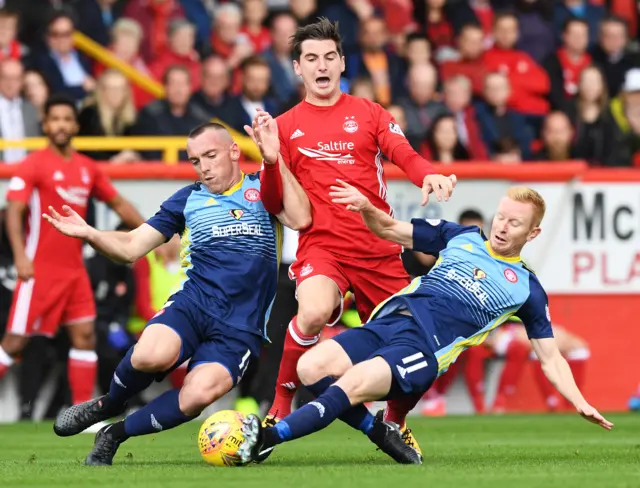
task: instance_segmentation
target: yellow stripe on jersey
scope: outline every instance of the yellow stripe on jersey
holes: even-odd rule
[[[502,256],[494,252],[490,245],[489,241],[485,241],[485,245],[488,252],[494,259],[505,262],[514,263],[521,262],[521,260],[520,256],[514,257],[508,257]]]
[[[180,255],[180,265],[179,278],[175,287],[172,289],[171,294],[175,293],[182,285],[187,278],[187,270],[191,268],[192,264],[188,259],[191,253],[190,247],[192,243],[190,237],[190,230],[186,225],[181,237],[180,244],[181,248]]]
[[[238,190],[242,188],[244,182],[245,176],[244,172],[241,172],[241,177],[240,181],[227,190],[225,191],[224,191],[222,195],[227,196],[231,195],[237,191]]]
[[[389,297],[376,306],[376,307],[371,314],[369,318],[369,321],[383,308],[385,304],[395,297],[396,297],[412,293],[414,291],[418,288],[421,282],[421,277],[417,277],[408,285],[395,294]]]
[[[436,355],[438,363],[438,371],[440,372],[447,369],[465,349],[481,344],[487,337],[491,331],[509,319],[516,311],[510,311],[505,313],[496,319],[490,324],[472,336],[457,343],[454,343],[449,351],[440,356]]]

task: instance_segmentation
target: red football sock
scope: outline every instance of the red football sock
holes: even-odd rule
[[[534,366],[534,374],[539,388],[543,396],[545,403],[550,411],[554,411],[558,408],[560,401],[559,395],[553,386],[546,377],[541,367],[540,362],[536,360]]]
[[[184,363],[171,372],[168,376],[170,382],[173,388],[180,388],[183,386],[184,382],[187,372],[187,363]]]
[[[299,359],[307,350],[318,342],[319,336],[311,336],[305,335],[297,328],[297,316],[292,319],[289,325],[284,342],[284,348],[275,389],[275,397],[272,405],[268,413],[269,416],[274,416],[281,419],[290,414],[291,412],[293,398],[300,385],[300,383],[297,373],[297,364]]]
[[[97,355],[95,351],[83,350],[73,348],[69,350],[68,363],[68,376],[69,384],[72,396],[73,405],[91,400],[93,397],[97,373]]]
[[[519,379],[524,367],[529,359],[530,347],[526,344],[514,340],[509,343],[505,355],[505,363],[500,378],[497,395],[505,397],[511,396],[515,391]]]
[[[471,347],[466,352],[466,362],[464,370],[464,376],[466,385],[476,412],[477,413],[484,413],[485,409],[484,401],[485,379],[484,364],[485,360],[491,356],[491,352],[484,347]]]
[[[393,422],[401,427],[405,425],[407,415],[416,405],[422,397],[422,394],[404,396],[400,398],[388,401],[384,414],[384,420]]]

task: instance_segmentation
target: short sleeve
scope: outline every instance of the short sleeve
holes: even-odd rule
[[[553,334],[547,296],[544,290],[537,279],[534,275],[530,275],[530,293],[527,300],[517,312],[517,316],[521,319],[525,327],[529,339],[537,339],[552,338]]]
[[[94,164],[94,177],[92,194],[102,202],[107,203],[112,200],[119,194],[110,180],[106,175],[98,164]]]
[[[16,166],[16,172],[9,182],[6,197],[6,201],[15,201],[24,203],[28,203],[33,191],[38,185],[38,171],[37,173],[33,157],[24,160],[23,162]]]
[[[184,211],[187,201],[193,189],[193,185],[180,190],[162,203],[160,208],[154,216],[149,219],[146,223],[157,230],[164,235],[167,240],[171,239],[176,234],[181,234],[185,227]]]
[[[437,254],[446,248],[449,241],[458,235],[467,232],[477,232],[480,230],[475,226],[464,226],[443,220],[435,219],[423,219],[415,218],[410,221],[413,225],[413,250],[430,254]]]

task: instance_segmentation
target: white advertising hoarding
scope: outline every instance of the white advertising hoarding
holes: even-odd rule
[[[542,234],[526,248],[523,257],[534,270],[549,293],[564,294],[589,293],[640,293],[640,184],[623,183],[542,183],[532,182],[526,185],[538,189],[548,203]],[[460,181],[450,202],[438,203],[433,197],[426,207],[420,207],[421,194],[418,188],[407,181],[393,180],[388,183],[388,199],[398,219],[407,220],[413,217],[438,218],[455,221],[463,210],[476,209],[489,221],[499,201],[511,183],[503,180],[468,180]],[[118,190],[135,204],[146,218],[153,215],[163,200],[188,182],[181,180],[115,180],[115,184]],[[97,225],[102,228],[113,228],[117,223],[116,216],[100,204],[97,209]],[[7,180],[0,180],[0,196],[6,193]]]

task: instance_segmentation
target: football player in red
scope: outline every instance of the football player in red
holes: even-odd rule
[[[67,205],[85,218],[89,198],[93,196],[106,203],[133,229],[145,221],[135,208],[119,194],[95,162],[73,150],[70,139],[78,132],[77,111],[74,100],[55,95],[46,102],[43,129],[50,143],[47,148],[30,154],[18,167],[8,187],[7,231],[13,253],[18,279],[14,293],[6,332],[0,344],[0,379],[23,349],[31,335],[55,336],[59,325],[67,325],[71,344],[68,362],[68,378],[74,404],[92,399],[95,384],[97,365],[94,330],[95,307],[91,285],[83,261],[81,241],[62,235],[49,225],[42,225],[42,213],[51,206],[57,208]],[[26,233],[23,224],[25,213],[29,213]]]
[[[290,278],[296,280],[299,311],[289,325],[278,377],[274,402],[264,422],[269,425],[290,414],[293,396],[300,384],[296,370],[298,360],[304,352],[317,343],[323,326],[337,323],[342,311],[344,298],[348,290],[353,291],[361,319],[365,322],[377,304],[409,284],[409,278],[400,260],[401,246],[375,237],[356,214],[346,213],[329,199],[330,186],[340,179],[353,184],[373,202],[376,207],[392,215],[392,210],[386,200],[387,189],[382,162],[383,155],[405,171],[412,182],[422,189],[424,206],[432,190],[441,199],[448,200],[456,182],[455,178],[435,174],[434,168],[413,150],[393,117],[378,104],[340,92],[340,77],[346,66],[337,25],[322,18],[316,23],[299,28],[292,39],[295,71],[303,80],[306,92],[304,100],[274,121],[268,113],[259,110],[253,121],[253,127],[244,127],[251,136],[257,128],[263,132],[259,145],[264,161],[285,164],[302,185],[312,204],[312,225],[300,233],[296,262],[290,267]],[[407,443],[417,445],[405,423],[406,415],[420,398],[408,398],[389,403],[385,418],[400,425]],[[264,165],[277,172],[279,164]],[[282,211],[277,206],[269,212]],[[276,185],[280,178],[272,178]]]

